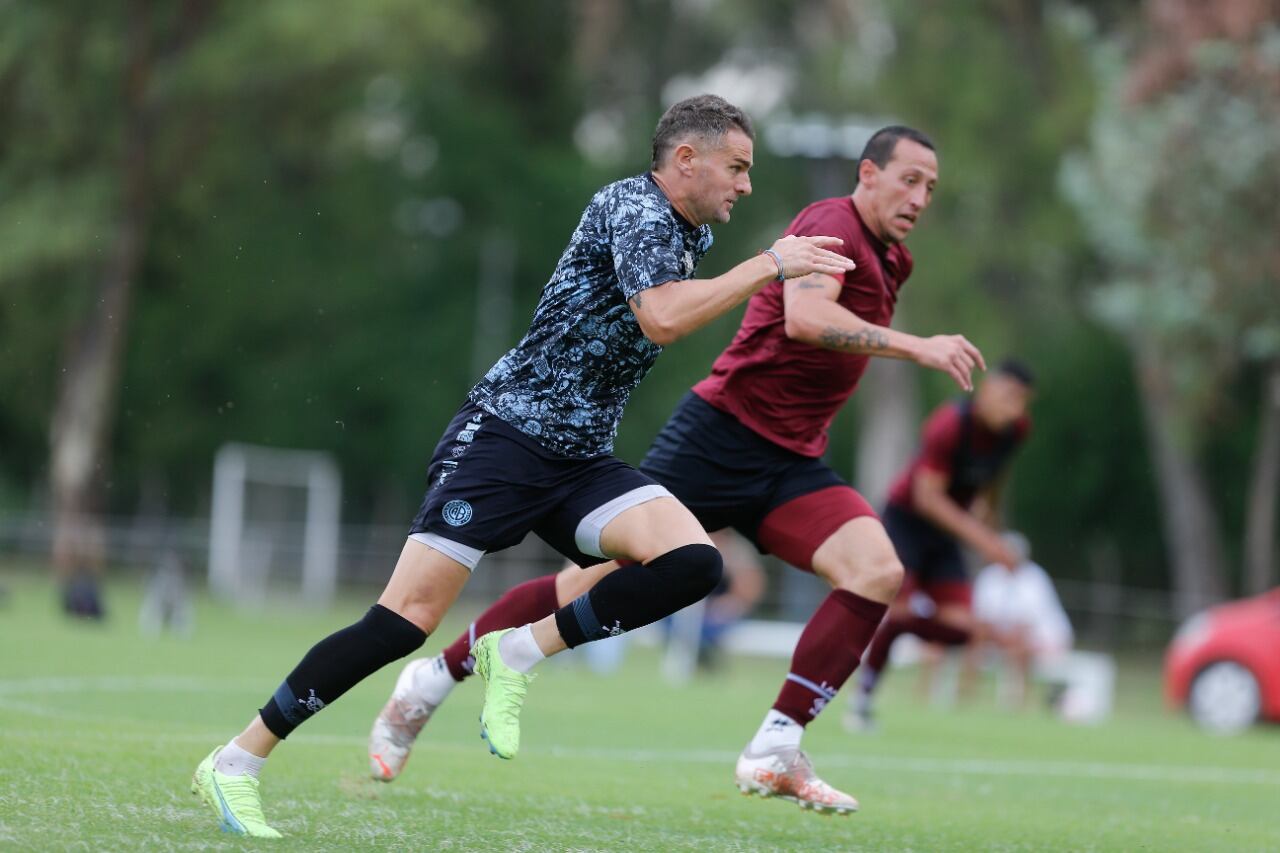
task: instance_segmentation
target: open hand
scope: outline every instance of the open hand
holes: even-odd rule
[[[822,247],[829,246],[840,246],[843,242],[840,238],[824,236],[799,236],[789,235],[778,240],[770,247],[782,261],[783,275],[788,279],[804,276],[816,272],[831,275],[839,275],[854,269],[856,265],[851,259]]]
[[[915,359],[921,365],[948,373],[964,391],[973,391],[971,374],[976,365],[985,371],[986,367],[985,361],[980,351],[962,335],[938,335],[924,339],[922,346]]]

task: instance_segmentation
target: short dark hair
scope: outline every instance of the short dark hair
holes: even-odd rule
[[[661,166],[669,152],[691,135],[718,141],[729,131],[735,128],[740,130],[749,138],[754,139],[754,132],[751,121],[743,111],[716,95],[704,94],[679,101],[667,110],[658,123],[653,138],[651,168],[656,170]]]
[[[869,138],[858,161],[871,160],[878,168],[883,169],[891,160],[899,139],[908,139],[936,152],[935,146],[931,139],[921,131],[901,125],[893,125],[878,130]]]
[[[1015,358],[1007,357],[996,366],[995,373],[1009,377],[1017,381],[1028,389],[1035,388],[1035,374],[1025,362]]]

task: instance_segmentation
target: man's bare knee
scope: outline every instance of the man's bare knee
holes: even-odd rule
[[[904,568],[891,547],[876,548],[858,547],[862,544],[847,536],[844,541],[828,540],[815,554],[813,560],[813,570],[834,588],[847,590],[882,602],[891,601],[901,585],[904,575]]]
[[[905,574],[904,567],[895,554],[872,561],[867,571],[868,584],[884,595],[890,598],[896,596],[902,584]]]
[[[377,603],[398,614],[429,634],[434,631],[470,576],[470,571],[466,566],[422,543],[408,539],[390,578]]]
[[[402,594],[398,595],[384,592],[377,602],[412,623],[428,634],[433,633],[443,618],[449,604],[426,598]]]
[[[884,555],[877,557],[850,558],[836,561],[820,574],[835,588],[847,590],[880,601],[889,602],[897,593],[904,578],[904,568],[895,555]]]

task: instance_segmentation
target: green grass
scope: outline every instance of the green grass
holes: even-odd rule
[[[307,724],[271,760],[262,780],[268,819],[287,836],[279,849],[527,850],[1280,850],[1280,732],[1272,727],[1229,740],[1206,737],[1160,707],[1158,673],[1150,665],[1122,667],[1119,713],[1101,728],[1069,728],[1043,712],[1007,713],[985,704],[949,712],[915,705],[910,676],[890,679],[881,708],[882,732],[870,737],[849,737],[838,726],[844,698],[809,730],[805,745],[825,778],[859,797],[863,811],[850,818],[819,817],[784,802],[742,798],[731,785],[732,761],[771,702],[785,668],[780,660],[738,660],[724,672],[676,689],[661,682],[653,653],[638,650],[617,675],[601,678],[571,666],[547,665],[529,693],[521,757],[510,763],[491,758],[478,736],[479,685],[462,685],[430,724],[402,779],[391,785],[365,778],[364,738],[400,667],[387,667]],[[201,600],[193,638],[146,639],[136,629],[138,590],[124,583],[110,588],[111,621],[102,626],[71,623],[56,615],[52,590],[39,576],[0,574],[9,594],[0,608],[0,849],[148,850],[264,847],[220,834],[213,817],[187,792],[191,771],[210,748],[238,731],[310,644],[358,616],[368,602],[350,600],[330,612],[243,613]],[[427,643],[434,654],[462,623],[457,618]]]

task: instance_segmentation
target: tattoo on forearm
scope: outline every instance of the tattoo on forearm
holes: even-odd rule
[[[829,326],[821,333],[819,340],[821,345],[828,348],[855,353],[874,351],[886,349],[888,345],[888,336],[881,330],[869,327],[853,332]]]
[[[817,276],[812,274],[798,279],[795,283],[796,290],[810,290],[817,289],[821,290],[826,288],[825,283]]]

